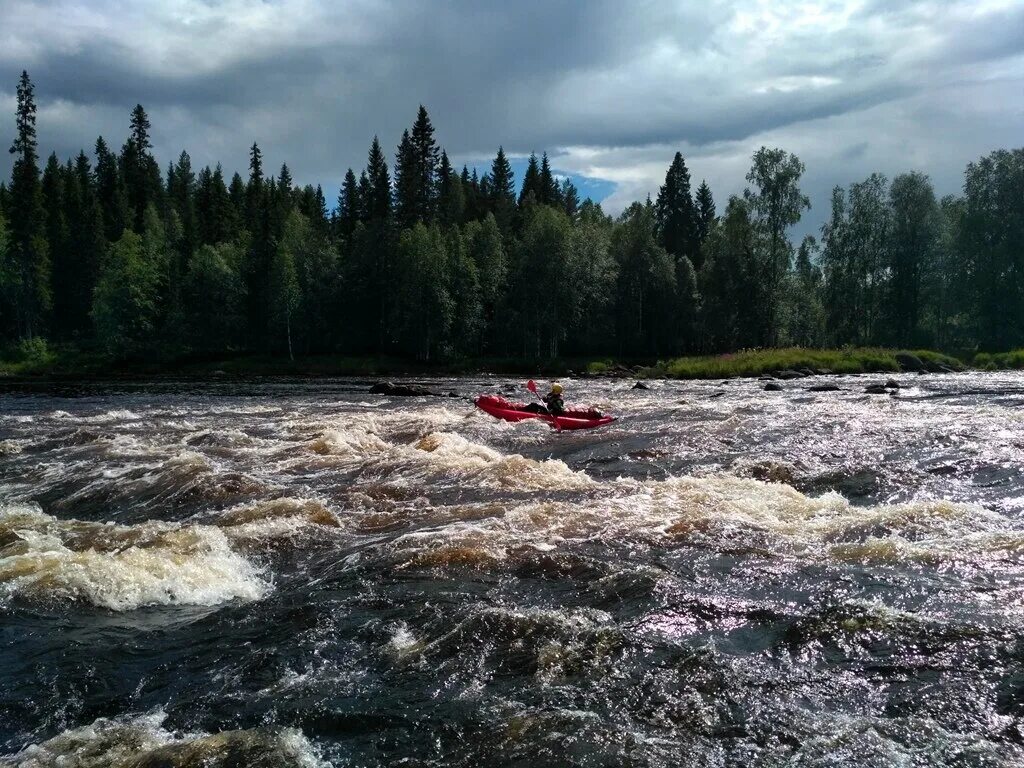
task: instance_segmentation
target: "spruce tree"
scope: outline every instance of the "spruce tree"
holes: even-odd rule
[[[199,238],[195,201],[196,187],[196,176],[192,169],[190,156],[186,151],[182,151],[176,164],[171,166],[168,176],[168,195],[170,207],[177,215],[182,225],[182,238],[179,247],[183,265],[198,244]]]
[[[560,202],[565,212],[571,219],[575,219],[579,211],[580,202],[578,190],[569,178],[565,178],[562,183],[560,191]]]
[[[147,115],[141,104],[137,104],[131,115],[129,138],[122,149],[121,164],[123,171],[128,202],[135,230],[141,232],[144,225],[145,209],[152,204],[160,206],[163,188],[159,167],[151,152],[152,146],[150,135],[151,125]]]
[[[560,186],[555,178],[550,166],[547,154],[545,151],[542,155],[539,178],[539,201],[543,204],[559,207],[562,203]]]
[[[400,227],[408,227],[417,222],[431,223],[436,218],[439,178],[440,151],[434,137],[434,130],[425,108],[421,105],[411,131],[404,132],[397,152],[395,168],[395,214]]]
[[[361,217],[361,207],[359,186],[353,170],[349,168],[346,173],[338,198],[337,235],[339,239],[345,243],[349,242]]]
[[[71,262],[75,256],[70,247],[67,214],[68,201],[65,190],[66,183],[64,170],[54,152],[49,158],[43,172],[41,184],[46,221],[45,233],[51,265],[53,308],[52,330],[60,337],[67,338],[71,334],[70,319],[67,314],[73,289],[73,267]]]
[[[712,227],[716,217],[715,205],[711,190],[703,179],[695,197],[696,217],[696,247],[692,255],[693,266],[699,271],[703,263],[702,247]]]
[[[438,173],[438,192],[437,217],[440,224],[444,227],[458,226],[464,220],[466,208],[466,201],[464,189],[461,179],[454,171],[447,156],[446,152],[442,151],[441,160]]]
[[[131,222],[129,211],[129,205],[122,172],[118,166],[117,159],[109,149],[101,135],[95,142],[95,154],[96,158],[95,179],[98,200],[103,216],[105,239],[110,242],[117,241]]]
[[[665,182],[660,189],[655,206],[660,243],[673,257],[677,262],[684,257],[688,258],[696,265],[699,261],[696,255],[697,245],[697,219],[691,194],[689,172],[681,153],[677,152],[667,172]]]
[[[540,169],[538,161],[535,153],[531,153],[526,170],[524,174],[523,186],[520,192],[518,203],[520,207],[528,206],[531,202],[536,203],[542,202],[543,198],[543,190],[541,182]]]
[[[503,236],[509,238],[514,218],[516,202],[515,193],[515,182],[512,167],[500,145],[491,167],[490,178],[491,184],[487,197],[489,204],[489,210],[494,214],[495,220]],[[476,183],[476,172],[474,168],[472,183]],[[484,196],[481,190],[481,198]]]
[[[36,132],[36,108],[33,86],[27,73],[23,70],[17,89],[16,135],[10,151],[15,157],[9,194],[10,200],[7,213],[9,230],[9,279],[19,336],[30,340],[43,331],[52,303],[50,264],[46,236],[46,218],[39,175]]]
[[[398,227],[405,228],[411,227],[416,221],[416,187],[417,177],[412,140],[409,131],[404,130],[396,154],[394,169],[394,207]]]
[[[90,313],[92,301],[92,292],[98,278],[100,265],[106,248],[103,219],[93,182],[93,176],[88,158],[84,152],[79,153],[73,166],[65,177],[65,191],[69,237],[69,250],[72,255],[68,262],[68,281],[71,287],[64,301],[62,312],[66,322],[66,328],[72,336],[88,335],[91,329]]]
[[[367,195],[363,198],[366,205],[366,219],[382,222],[389,221],[391,214],[391,184],[389,170],[384,155],[377,137],[375,135],[369,152],[366,172],[367,180]]]
[[[260,228],[259,218],[263,205],[264,183],[262,154],[256,142],[250,148],[249,178],[246,193],[245,225],[251,234],[255,234]]]

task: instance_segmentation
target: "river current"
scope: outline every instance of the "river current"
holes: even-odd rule
[[[0,389],[0,767],[301,766],[1016,766],[1024,757],[1024,374],[896,376],[900,388],[878,396],[863,390],[883,377],[823,377],[785,383],[782,392],[765,392],[761,381],[653,382],[645,392],[624,381],[566,381],[569,403],[596,406],[621,418],[602,430],[557,433],[541,423],[506,424],[475,410],[466,396],[497,391],[510,378],[482,377],[427,382],[464,398],[388,398],[367,394],[368,382],[350,380],[170,381]],[[820,383],[836,383],[840,392],[808,392]]]

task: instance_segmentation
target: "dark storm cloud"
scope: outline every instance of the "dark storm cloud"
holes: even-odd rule
[[[0,99],[12,106],[13,85],[22,67],[31,70],[40,100],[41,144],[66,156],[104,132],[116,147],[124,139],[129,109],[139,101],[151,112],[156,149],[163,163],[187,147],[197,163],[223,161],[227,170],[244,169],[247,145],[259,141],[272,168],[286,159],[298,180],[323,183],[331,197],[347,165],[360,166],[375,132],[391,148],[421,102],[429,107],[441,140],[455,160],[485,159],[501,143],[512,153],[549,150],[564,170],[612,180],[619,185],[611,207],[654,190],[674,149],[684,149],[696,176],[716,179],[725,191],[738,191],[751,148],[779,141],[809,161],[828,163],[828,176],[850,181],[870,162],[891,174],[909,160],[934,165],[937,178],[955,178],[950,169],[1022,131],[1020,101],[1024,48],[1024,2],[774,2],[746,0],[700,4],[662,1],[402,2],[287,0],[257,3],[180,0],[168,3],[40,2],[8,0],[0,8]],[[988,89],[985,104],[975,97],[981,82]]]

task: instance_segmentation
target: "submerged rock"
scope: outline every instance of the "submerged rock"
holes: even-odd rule
[[[783,387],[779,384],[774,382],[768,382],[764,387],[764,391],[775,392],[782,391]]]
[[[884,386],[888,389],[900,389],[901,385],[897,381],[893,379],[888,379]]]
[[[633,385],[632,389],[637,390],[649,390],[650,388],[648,385],[642,382],[637,382]]]
[[[889,390],[886,386],[882,384],[872,384],[865,387],[865,392],[869,394],[889,394]]]
[[[412,384],[396,384],[389,382],[376,382],[369,390],[369,394],[380,394],[390,396],[434,396],[437,394],[422,385]]]
[[[825,392],[840,391],[843,389],[835,384],[817,384],[808,388],[808,392]]]

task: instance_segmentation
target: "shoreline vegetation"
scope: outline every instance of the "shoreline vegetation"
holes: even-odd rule
[[[80,351],[72,347],[42,347],[0,356],[0,380],[11,382],[21,380],[174,377],[196,378],[213,377],[239,378],[273,376],[312,377],[422,377],[484,374],[586,378],[660,379],[796,378],[800,376],[914,372],[940,373],[973,370],[1024,370],[1024,349],[1000,354],[981,353],[957,357],[929,350],[895,350],[879,348],[812,349],[796,348],[749,350],[718,355],[688,356],[661,361],[564,359],[542,360],[479,358],[446,361],[428,364],[401,358],[316,355],[290,360],[284,357],[244,355],[230,358],[117,363],[101,353]]]
[[[338,190],[298,183],[285,162],[272,174],[256,141],[250,146],[248,176],[216,165],[196,168],[186,150],[173,163],[154,155],[150,119],[141,103],[131,110],[127,136],[95,140],[93,152],[41,160],[34,85],[25,71],[17,84],[13,166],[9,183],[0,179],[0,370],[10,375],[98,376],[235,375],[430,375],[487,371],[539,377],[568,374],[695,378],[826,370],[838,373],[906,371],[897,350],[1018,350],[1024,348],[1024,149],[996,150],[965,167],[963,194],[939,198],[927,174],[910,170],[889,179],[879,174],[834,190],[818,236],[792,237],[811,203],[799,186],[806,167],[798,157],[778,146],[756,149],[740,191],[719,202],[676,152],[658,192],[611,216],[559,175],[544,152],[532,153],[520,180],[500,143],[490,165],[458,170],[446,153],[423,105],[393,155],[374,137],[363,169],[349,168]],[[908,361],[912,369],[1021,366],[1024,353],[952,357],[922,351]]]

